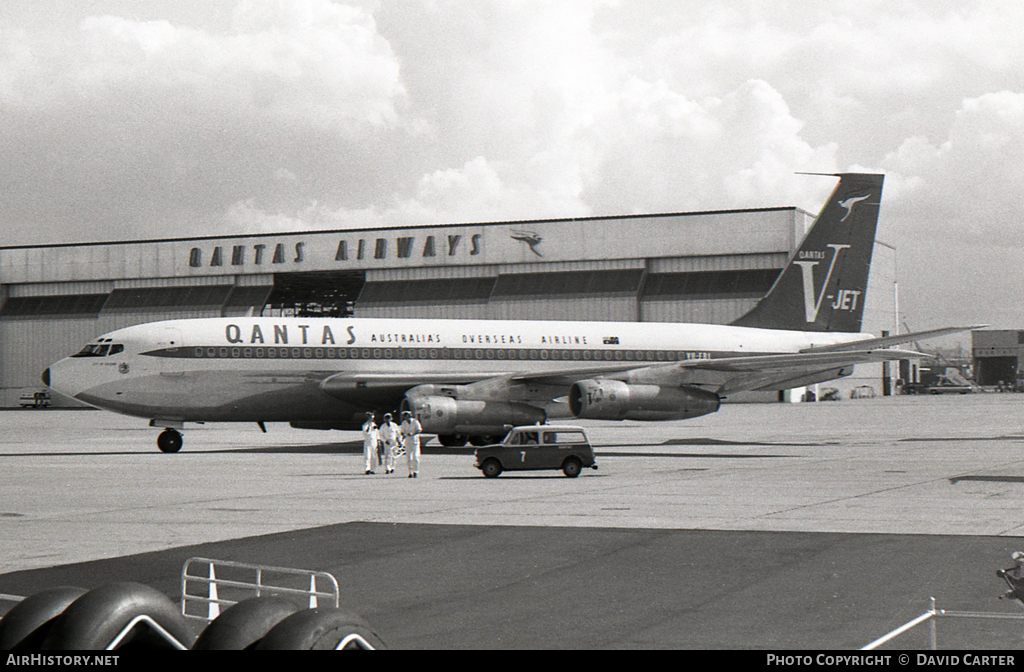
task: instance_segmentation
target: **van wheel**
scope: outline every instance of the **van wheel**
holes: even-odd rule
[[[498,460],[494,458],[490,458],[485,461],[481,467],[481,469],[485,477],[490,478],[497,478],[502,472],[502,466]]]
[[[562,465],[562,470],[565,476],[571,478],[575,478],[579,476],[582,466],[580,461],[575,458],[567,458]]]

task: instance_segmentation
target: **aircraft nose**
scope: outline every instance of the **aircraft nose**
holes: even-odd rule
[[[43,383],[48,387],[50,387],[50,368],[46,368],[42,374],[41,378]]]

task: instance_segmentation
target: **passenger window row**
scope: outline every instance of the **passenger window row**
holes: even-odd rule
[[[417,348],[268,347],[197,347],[184,350],[195,358],[346,359],[412,359],[475,360],[548,360],[571,361],[638,361],[655,362],[678,361],[697,358],[708,358],[710,354],[680,351],[626,350],[530,349]],[[178,356],[176,349],[160,353],[166,356]]]

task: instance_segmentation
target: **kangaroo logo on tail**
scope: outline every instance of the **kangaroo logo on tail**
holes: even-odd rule
[[[870,192],[859,196],[854,196],[838,202],[839,205],[847,211],[846,214],[838,221],[843,222],[852,215],[853,209],[856,204],[870,197]]]

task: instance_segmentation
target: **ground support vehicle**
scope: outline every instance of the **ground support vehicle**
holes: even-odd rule
[[[19,406],[22,408],[45,408],[50,406],[51,401],[48,393],[43,390],[38,392],[22,394],[19,398]]]
[[[576,478],[583,468],[598,469],[592,448],[583,429],[575,426],[558,426],[534,425],[513,428],[501,443],[480,447],[475,452],[477,466],[487,478],[495,478],[504,471],[561,469],[568,478]]]

